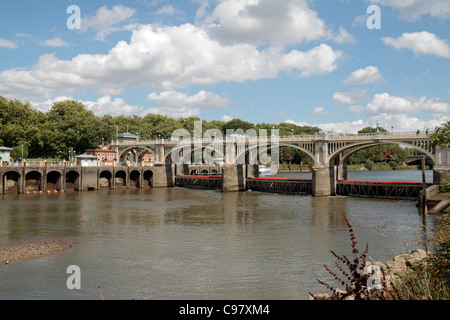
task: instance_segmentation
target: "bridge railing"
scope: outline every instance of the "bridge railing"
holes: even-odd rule
[[[375,133],[361,133],[357,134],[347,133],[320,133],[313,135],[297,135],[279,136],[279,141],[285,142],[290,141],[312,141],[323,140],[327,141],[332,140],[362,140],[385,139],[399,140],[402,139],[429,139],[429,134],[421,132],[379,132]],[[259,142],[259,137],[228,137],[222,140],[206,137],[201,138],[192,138],[191,143],[199,142],[206,143],[224,143],[232,141],[235,142]],[[181,142],[176,140],[157,139],[155,140],[142,140],[134,142],[127,141],[125,142],[116,142],[116,146],[162,145],[175,145]],[[269,135],[266,139],[270,141],[271,137]]]

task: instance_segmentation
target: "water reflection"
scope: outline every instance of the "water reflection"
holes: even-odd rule
[[[332,261],[331,250],[344,254],[350,248],[348,232],[341,212],[347,213],[353,225],[360,245],[370,242],[370,256],[377,260],[386,260],[405,250],[403,243],[420,227],[420,218],[412,201],[389,201],[341,197],[316,198],[309,196],[302,196],[248,192],[223,193],[211,191],[171,188],[161,189],[107,190],[46,195],[3,195],[0,213],[0,243],[39,238],[62,238],[78,242],[76,247],[63,253],[36,260],[16,263],[0,273],[0,298],[37,298],[98,299],[99,283],[106,298],[121,299],[137,298],[156,299],[306,299],[309,292],[323,290],[315,279],[327,276],[322,264]],[[65,268],[72,264],[80,265],[83,277],[83,288],[79,291],[67,291]],[[44,275],[36,276],[36,270],[45,271]],[[431,227],[434,221],[430,218],[427,222]],[[385,225],[384,229],[376,228]]]

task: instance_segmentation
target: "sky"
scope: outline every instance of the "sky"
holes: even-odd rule
[[[435,128],[450,119],[450,0],[178,0],[129,0],[125,1],[105,0],[0,0],[0,96],[29,103],[37,109],[47,112],[54,102],[69,99],[80,101],[97,115],[145,115],[149,113],[163,114],[174,118],[196,116],[209,121],[239,119],[253,123],[292,123],[318,127],[325,131],[353,133],[365,127],[378,125],[390,131],[409,132]]]

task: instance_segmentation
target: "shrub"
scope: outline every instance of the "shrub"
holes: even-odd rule
[[[399,164],[398,163],[394,161],[390,161],[389,164],[390,167],[394,170],[395,170],[399,168]]]
[[[368,160],[365,161],[365,166],[368,170],[372,170],[374,167],[374,162],[368,159]]]
[[[367,286],[367,277],[363,276],[362,273],[366,263],[366,256],[368,252],[368,245],[366,242],[366,250],[361,254],[357,248],[357,241],[352,227],[345,213],[342,213],[344,217],[349,232],[351,243],[352,253],[354,256],[352,260],[348,258],[344,255],[340,256],[333,251],[331,251],[332,255],[340,262],[335,262],[335,264],[342,276],[334,272],[326,265],[323,266],[335,280],[347,289],[347,292],[339,294],[337,289],[318,279],[316,280],[322,285],[323,285],[332,291],[334,295],[337,299],[344,299],[349,296],[353,296],[355,300],[360,300],[369,299],[371,296],[370,292]]]
[[[450,192],[450,178],[446,179],[445,178],[442,182],[443,186],[442,191],[445,192]]]

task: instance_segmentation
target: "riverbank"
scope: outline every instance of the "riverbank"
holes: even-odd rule
[[[52,241],[26,241],[14,243],[11,243],[7,245],[0,245],[0,263],[8,264],[14,261],[30,260],[32,259],[44,257],[53,254],[58,253],[71,248],[76,244],[62,240],[54,240]]]
[[[370,277],[381,286],[377,289],[386,288],[394,293],[395,284],[402,283],[404,278],[408,276],[408,273],[413,267],[426,259],[433,257],[433,253],[421,249],[417,249],[409,253],[400,254],[389,260],[384,263],[379,261],[367,261],[364,266],[363,269],[358,272],[360,277],[359,283],[364,285],[369,284],[369,279]],[[346,290],[336,289],[332,294],[324,293],[314,294],[309,297],[309,300],[355,300],[354,287],[348,286]]]

